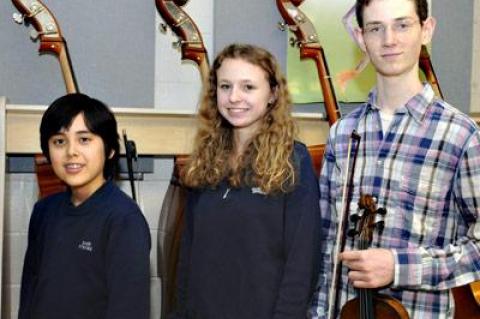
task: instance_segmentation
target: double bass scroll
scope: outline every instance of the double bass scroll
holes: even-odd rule
[[[325,109],[328,121],[330,126],[334,124],[341,116],[334,90],[324,51],[312,22],[308,18],[298,7],[304,0],[276,0],[277,6],[280,13],[285,22],[279,24],[280,29],[284,30],[286,26],[294,33],[295,37],[290,39],[290,44],[299,46],[300,53],[300,58],[303,59],[309,58],[314,60],[317,68],[319,80],[324,100]]]
[[[50,53],[56,55],[58,58],[66,87],[67,93],[75,93],[79,91],[74,72],[72,67],[67,44],[62,34],[56,19],[50,10],[39,0],[12,0],[13,4],[21,13],[13,13],[13,18],[18,24],[28,23],[32,24],[34,28],[31,32],[30,36],[33,41],[40,40],[39,53]]]
[[[208,55],[200,32],[197,26],[192,19],[182,8],[189,0],[156,0],[156,6],[159,13],[168,26],[169,26],[178,38],[178,41],[173,43],[174,47],[180,48],[183,60],[190,60],[196,63],[199,68],[203,83],[208,80],[209,66]],[[167,30],[167,26],[162,23],[161,29],[163,33]]]

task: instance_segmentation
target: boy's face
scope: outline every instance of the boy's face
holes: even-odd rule
[[[73,120],[69,129],[62,128],[59,132],[51,137],[48,142],[50,159],[55,174],[71,188],[73,197],[77,197],[82,201],[94,193],[105,181],[103,174],[105,159],[104,143],[100,136],[94,134],[86,127],[83,114],[79,114]]]
[[[379,76],[387,77],[400,76],[410,74],[418,78],[418,63],[421,46],[430,42],[435,24],[435,22],[431,16],[422,25],[416,12],[415,7],[415,1],[411,0],[372,0],[370,4],[363,9],[363,16],[364,24],[363,29],[357,29],[356,34],[357,39],[361,47],[369,56]]]

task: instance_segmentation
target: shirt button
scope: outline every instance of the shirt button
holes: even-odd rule
[[[383,160],[378,160],[377,162],[377,166],[382,166],[384,162]]]

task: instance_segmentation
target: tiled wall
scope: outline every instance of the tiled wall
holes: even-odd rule
[[[21,274],[27,241],[27,233],[30,214],[37,197],[38,190],[35,174],[8,174],[6,178],[4,246],[2,293],[2,319],[10,319],[17,318]],[[195,111],[201,88],[199,72],[195,64],[181,61],[180,51],[172,49],[171,42],[177,40],[169,30],[166,35],[156,31],[155,66],[155,95],[155,108],[170,110],[175,109],[182,111]],[[154,173],[145,175],[144,180],[136,184],[138,202],[149,224],[152,239],[151,262],[151,318],[160,319],[161,306],[161,282],[157,272],[157,240],[165,237],[165,230],[159,227],[160,212],[164,196],[170,181],[173,167],[173,158],[154,159]],[[203,0],[185,4],[184,9],[198,25],[204,39],[205,44],[211,56],[213,49],[213,0]],[[120,182],[119,186],[130,195],[130,187],[128,182]],[[156,20],[158,25],[162,19],[157,15]]]

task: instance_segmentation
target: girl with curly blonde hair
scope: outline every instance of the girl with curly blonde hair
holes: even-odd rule
[[[301,318],[305,317],[318,272],[319,204],[318,184],[307,149],[302,143],[295,141],[296,127],[291,114],[291,102],[285,79],[276,60],[268,51],[252,45],[232,44],[221,51],[214,61],[199,109],[199,127],[192,156],[182,172],[181,181],[188,188],[185,225],[180,254],[178,304],[175,318]]]

